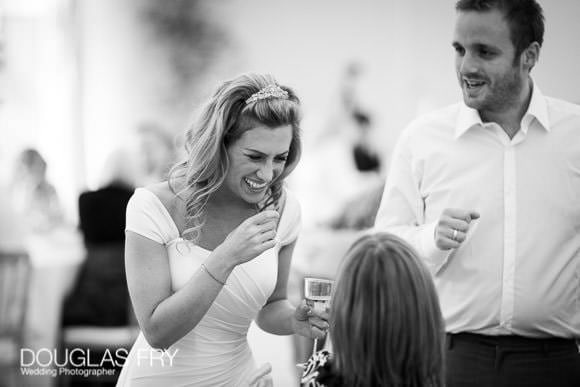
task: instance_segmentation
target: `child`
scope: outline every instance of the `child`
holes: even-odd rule
[[[444,327],[438,299],[431,276],[412,248],[399,238],[387,233],[376,233],[361,237],[350,248],[341,267],[331,302],[330,315],[330,333],[334,354],[321,350],[308,361],[302,380],[303,386],[388,386],[435,387],[444,386],[443,357]]]

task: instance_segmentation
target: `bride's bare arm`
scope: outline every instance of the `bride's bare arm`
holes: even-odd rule
[[[328,328],[327,317],[327,313],[319,313],[312,311],[303,303],[296,308],[287,300],[287,287],[291,261],[296,241],[283,247],[279,253],[279,260],[277,281],[275,289],[266,304],[259,313],[256,321],[260,328],[272,334],[281,335],[297,334],[309,337],[324,337],[326,329]]]
[[[225,281],[235,266],[253,259],[275,245],[275,230],[279,215],[276,211],[266,210],[245,220],[235,229],[215,249],[204,262],[205,268],[201,267],[197,270],[182,288],[175,292],[172,291],[168,256],[165,246],[128,230],[126,234],[125,256],[128,285],[135,312],[140,326],[149,344],[156,348],[166,348],[184,336],[199,323],[219,293]]]
[[[293,251],[295,246],[295,241],[289,245],[282,247],[279,253],[278,262],[278,272],[276,286],[272,294],[265,305],[260,312],[256,320],[261,329],[273,334],[282,335],[294,334],[294,330],[292,326],[292,317],[296,308],[287,300],[287,286],[290,269],[290,265]]]
[[[221,290],[222,285],[201,270],[197,270],[186,284],[176,292],[172,292],[168,257],[165,246],[128,230],[126,234],[125,259],[126,271],[129,291],[137,319],[147,341],[152,347],[162,349],[170,346],[184,336],[199,323]],[[218,253],[214,252],[203,262],[211,274],[224,281],[235,267]]]

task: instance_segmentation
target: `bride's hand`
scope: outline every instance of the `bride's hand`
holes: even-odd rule
[[[321,339],[325,337],[329,326],[328,321],[328,311],[320,312],[316,311],[307,305],[304,299],[296,309],[293,316],[293,324],[294,332],[299,335],[314,339],[315,338]]]
[[[270,363],[264,363],[251,375],[247,383],[247,387],[273,387],[273,381],[271,375],[272,368]]]
[[[251,260],[270,248],[274,247],[276,243],[275,239],[277,226],[279,218],[279,212],[272,210],[266,210],[247,219],[231,232],[226,238],[214,251],[215,254],[219,254],[225,259],[230,262],[235,266]]]

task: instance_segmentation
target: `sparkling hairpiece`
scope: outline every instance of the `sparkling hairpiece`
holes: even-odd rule
[[[246,101],[246,105],[247,104],[260,100],[270,98],[277,98],[288,99],[288,92],[282,89],[278,85],[272,84],[263,88],[249,97]]]

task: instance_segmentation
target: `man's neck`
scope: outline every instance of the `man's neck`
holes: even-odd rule
[[[479,111],[480,116],[483,122],[494,122],[501,126],[501,127],[511,140],[520,129],[521,121],[529,106],[531,99],[533,86],[531,81],[528,80],[523,88],[520,95],[514,104],[505,110],[497,112]]]

